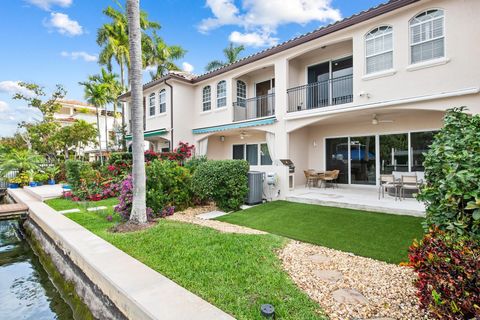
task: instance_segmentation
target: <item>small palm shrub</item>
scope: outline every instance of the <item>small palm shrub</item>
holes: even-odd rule
[[[249,163],[243,160],[209,160],[199,165],[193,174],[192,183],[192,188],[194,193],[197,198],[203,201],[213,200],[219,208],[225,211],[238,210],[244,202],[248,191],[247,182],[247,174],[249,170]]]
[[[473,319],[480,316],[480,243],[467,236],[460,236],[456,233],[446,232],[437,229],[430,232],[419,242],[415,241],[409,252],[410,263],[418,274],[416,285],[421,306],[429,312],[430,316],[439,319]]]

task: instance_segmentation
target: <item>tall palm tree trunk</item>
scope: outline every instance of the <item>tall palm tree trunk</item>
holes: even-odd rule
[[[101,147],[101,137],[100,124],[99,111],[98,106],[95,106],[96,110],[97,129],[97,133],[99,145],[99,155],[101,164],[103,167],[102,145]]]
[[[146,181],[144,157],[143,115],[143,111],[142,102],[143,98],[142,85],[142,59],[141,38],[140,19],[139,0],[127,0],[127,9],[131,66],[129,76],[131,83],[132,133],[133,169],[132,167],[133,183],[133,193],[132,210],[130,216],[130,222],[141,224],[147,222],[146,207]]]

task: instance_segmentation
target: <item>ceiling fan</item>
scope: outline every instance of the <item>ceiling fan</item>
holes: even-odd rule
[[[240,133],[240,139],[242,139],[242,140],[246,137],[250,137],[251,135],[246,133],[246,131],[242,130]]]
[[[395,121],[391,120],[380,120],[378,119],[376,114],[373,114],[372,119],[372,125],[378,125],[380,123],[392,123]]]

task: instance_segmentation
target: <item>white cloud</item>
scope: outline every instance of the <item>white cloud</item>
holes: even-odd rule
[[[1,101],[0,99],[0,113],[6,112],[9,108],[8,104],[4,101]]]
[[[338,9],[334,9],[331,5],[332,0],[264,0],[260,1],[256,0],[242,0],[240,8],[236,6],[234,0],[206,0],[206,6],[212,10],[213,17],[202,20],[198,28],[200,32],[205,33],[216,28],[227,25],[233,25],[242,28],[244,32],[235,31],[230,34],[230,40],[236,43],[255,46],[262,46],[275,44],[279,40],[272,36],[276,33],[278,26],[285,24],[294,23],[303,25],[315,21],[319,22],[323,24],[335,21],[341,19],[341,14]]]
[[[64,8],[68,7],[72,4],[73,0],[26,0],[27,2],[40,8],[48,11],[53,6],[57,6],[64,7]]]
[[[63,51],[59,54],[63,57],[71,58],[73,60],[82,59],[87,62],[96,62],[98,59],[99,58],[95,55],[93,55],[83,51],[77,51],[69,52]]]
[[[229,37],[229,41],[242,45],[255,47],[266,46],[273,46],[278,42],[278,38],[272,37],[267,33],[254,32],[246,33],[242,33],[237,31],[233,31]]]
[[[191,73],[192,71],[193,73],[194,67],[194,66],[187,62],[183,62],[182,65],[182,67],[183,71]]]
[[[72,36],[76,36],[80,35],[84,33],[83,27],[76,21],[71,19],[67,14],[61,13],[52,12],[50,15],[50,19],[44,24],[47,26],[55,29],[61,34]]]
[[[19,93],[30,97],[34,96],[34,93],[26,88],[19,85],[20,81],[12,81],[8,80],[6,81],[1,81],[0,84],[0,92],[6,93],[13,96],[14,94]]]

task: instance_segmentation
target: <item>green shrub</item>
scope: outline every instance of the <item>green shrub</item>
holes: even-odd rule
[[[207,162],[207,160],[206,156],[198,156],[200,157],[193,156],[193,157],[189,159],[185,162],[184,167],[188,169],[191,172],[192,176],[198,167],[200,165],[206,162]]]
[[[146,167],[147,181],[147,206],[153,210],[153,214],[157,215],[167,208],[172,206],[179,210],[183,210],[192,204],[191,175],[188,170],[180,166],[177,162],[165,160],[154,160]]]
[[[131,165],[132,161],[132,153],[128,152],[114,152],[113,154],[112,152],[108,160],[108,164],[113,165],[126,164]]]
[[[211,200],[215,201],[218,207],[225,211],[238,210],[240,206],[244,203],[248,190],[247,183],[247,173],[249,170],[249,166],[248,162],[241,160],[210,160],[199,165],[193,176],[192,183],[192,188],[196,196],[202,200]]]
[[[76,160],[66,160],[65,163],[66,179],[69,185],[74,189],[79,187],[82,174],[85,174],[85,171],[88,171],[93,170],[90,163],[84,161]]]
[[[409,254],[410,263],[419,276],[416,282],[420,304],[425,310],[429,312],[431,317],[437,319],[478,319],[480,315],[480,275],[478,271],[480,267],[480,243],[467,236],[461,236],[453,232],[446,233],[437,229],[429,233],[419,242],[414,242],[410,249]]]
[[[465,107],[447,110],[444,120],[444,127],[435,136],[433,142],[425,156],[425,176],[427,183],[417,198],[426,202],[426,229],[438,227],[443,230],[449,230],[461,235],[466,234],[480,240],[480,115],[470,115],[463,112]]]

